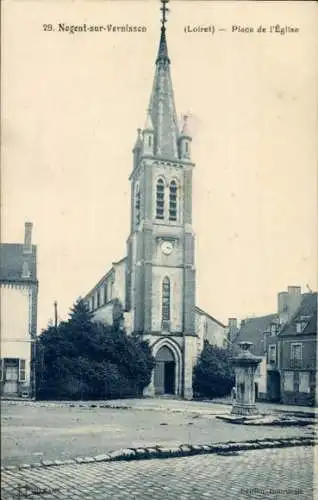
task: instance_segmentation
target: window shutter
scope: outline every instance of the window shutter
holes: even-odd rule
[[[19,359],[19,381],[22,382],[26,380],[26,361],[23,359]]]

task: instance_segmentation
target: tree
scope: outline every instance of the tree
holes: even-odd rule
[[[231,362],[230,354],[227,350],[210,345],[206,340],[204,346],[204,347],[196,365],[194,369],[194,375],[193,388],[195,396],[212,398],[225,396],[225,395],[229,394],[235,382],[235,377]]]
[[[69,321],[60,323],[57,328],[50,326],[39,336],[38,350],[41,354],[38,360],[37,381],[37,394],[39,398],[50,399],[101,399],[141,395],[144,387],[150,383],[151,373],[154,366],[154,361],[148,344],[136,336],[127,336],[122,327],[122,322],[118,321],[111,327],[92,321],[93,315],[88,309],[84,301],[79,299],[71,309]]]

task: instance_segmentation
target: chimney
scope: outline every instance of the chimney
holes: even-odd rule
[[[228,338],[231,343],[235,338],[237,334],[238,330],[237,323],[237,318],[229,318],[228,321]]]
[[[228,320],[228,324],[229,328],[237,328],[237,318],[229,318]]]
[[[293,296],[300,296],[301,292],[301,287],[299,286],[288,286],[288,295]]]
[[[282,292],[278,293],[278,311],[279,319],[280,323],[285,323],[289,321],[296,312],[300,305],[302,296],[301,295],[301,286],[288,286],[287,291]]]
[[[30,222],[25,222],[25,226],[24,245],[23,252],[26,253],[32,253],[32,230],[33,224]]]

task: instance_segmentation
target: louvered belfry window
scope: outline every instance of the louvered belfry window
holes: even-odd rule
[[[164,201],[165,203],[164,196],[164,189],[165,191],[164,181],[160,178],[157,183],[156,190],[156,218],[159,219],[164,219]]]
[[[177,220],[177,185],[175,181],[170,182],[169,199],[169,218],[172,222]]]
[[[139,185],[137,185],[136,190],[135,204],[136,214],[136,224],[139,225],[140,221],[140,192]]]
[[[167,277],[165,277],[162,284],[162,320],[165,321],[169,321],[170,319],[170,279]]]

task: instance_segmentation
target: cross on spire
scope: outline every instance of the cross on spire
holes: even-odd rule
[[[165,29],[165,24],[167,21],[166,15],[169,11],[169,10],[166,6],[166,4],[170,1],[168,0],[161,0],[162,6],[160,9],[162,12],[162,17],[161,21],[162,25],[162,28]]]

